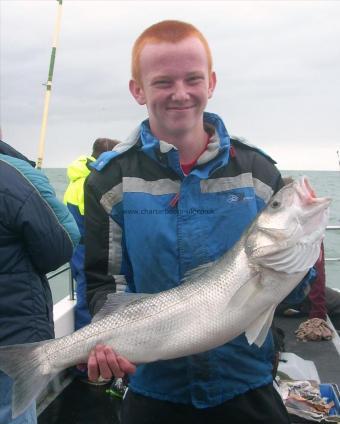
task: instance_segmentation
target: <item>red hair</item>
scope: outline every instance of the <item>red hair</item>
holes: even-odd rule
[[[131,69],[132,77],[137,83],[141,84],[140,73],[140,58],[141,52],[145,45],[151,43],[160,43],[164,42],[173,43],[177,43],[189,37],[196,37],[201,41],[205,49],[208,61],[208,69],[210,74],[212,70],[212,56],[210,48],[207,41],[201,32],[197,28],[190,24],[185,22],[174,20],[165,20],[148,27],[137,39],[134,44],[132,51],[132,58]]]

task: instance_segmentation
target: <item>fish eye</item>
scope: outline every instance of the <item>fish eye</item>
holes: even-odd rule
[[[279,201],[275,200],[271,203],[271,207],[275,209],[280,207],[281,205],[281,203]]]

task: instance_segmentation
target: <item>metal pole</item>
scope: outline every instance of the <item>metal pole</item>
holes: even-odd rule
[[[59,37],[60,29],[61,18],[62,6],[62,0],[56,0],[59,4],[58,9],[58,13],[55,28],[52,47],[48,76],[48,80],[46,86],[44,106],[41,128],[40,133],[39,148],[37,162],[37,168],[41,170],[44,153],[45,141],[48,113],[52,84],[53,73],[57,46]]]
[[[69,285],[69,299],[71,300],[75,300],[75,285],[71,270],[71,268],[68,269]]]

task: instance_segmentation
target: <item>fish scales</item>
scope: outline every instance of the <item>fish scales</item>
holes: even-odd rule
[[[168,359],[202,351],[222,343],[221,336],[226,339],[225,325],[226,319],[223,314],[227,311],[226,305],[229,299],[247,279],[245,269],[245,255],[243,250],[243,261],[235,258],[235,252],[225,255],[233,257],[229,260],[222,256],[212,272],[211,268],[206,269],[197,281],[179,286],[173,289],[134,302],[119,312],[114,313],[86,327],[71,335],[56,341],[47,347],[47,356],[52,368],[57,369],[70,366],[75,362],[84,362],[87,358],[90,351],[99,343],[111,345],[120,354],[128,357],[136,363],[144,363],[161,359]],[[237,277],[242,267],[243,280]],[[211,318],[211,311],[214,307],[216,313]]]

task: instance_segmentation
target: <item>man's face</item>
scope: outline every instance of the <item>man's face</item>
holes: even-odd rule
[[[167,141],[175,138],[192,134],[197,135],[199,131],[203,129],[203,112],[209,99],[212,95],[216,82],[215,73],[208,74],[208,62],[205,50],[199,39],[191,37],[175,44],[169,43],[147,44],[142,50],[140,58],[141,83],[139,85],[135,80],[130,81],[130,91],[139,104],[147,106],[150,124],[152,132],[160,139]]]

